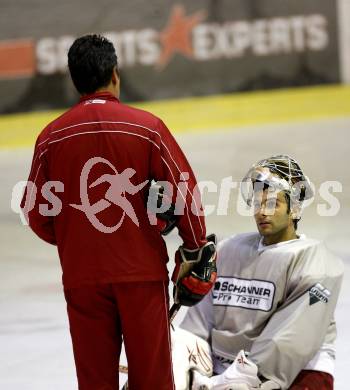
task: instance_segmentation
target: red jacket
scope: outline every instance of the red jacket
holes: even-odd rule
[[[202,210],[199,196],[194,189],[196,182],[194,175],[183,153],[164,123],[152,114],[122,104],[109,93],[99,93],[82,97],[79,103],[50,124],[42,131],[37,140],[29,180],[37,186],[37,195],[28,185],[22,201],[22,209],[27,211],[27,219],[32,230],[42,239],[57,246],[63,271],[63,283],[66,289],[88,284],[133,281],[166,280],[168,276],[166,265],[168,258],[164,241],[156,228],[150,224],[146,209],[149,186],[147,180],[168,181],[174,185],[173,203],[176,199],[181,172],[189,172],[187,195],[182,183],[180,197],[186,199],[183,215],[178,217],[178,228],[185,247],[193,249],[204,245],[206,233],[204,218],[191,210]],[[43,216],[43,204],[52,208],[56,196],[61,200],[62,211],[56,216]],[[82,208],[85,184],[89,204],[99,203],[89,218]],[[51,190],[51,197],[41,195],[42,186],[48,181],[58,181],[64,184]],[[124,172],[124,181],[118,176]],[[118,223],[120,228],[111,232]]]

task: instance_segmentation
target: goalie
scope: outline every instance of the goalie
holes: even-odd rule
[[[242,181],[241,192],[246,203],[253,206],[258,233],[238,234],[219,243],[217,279],[214,288],[199,304],[189,309],[179,329],[173,332],[173,359],[175,379],[178,390],[190,389],[195,390],[249,390],[254,389],[329,390],[333,389],[336,329],[334,312],[338,297],[343,273],[343,266],[340,260],[331,254],[321,242],[297,233],[303,202],[313,196],[308,179],[304,175],[296,161],[287,156],[279,155],[262,160],[253,166]]]

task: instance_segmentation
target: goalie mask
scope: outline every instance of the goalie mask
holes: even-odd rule
[[[275,194],[282,191],[287,195],[290,203],[290,207],[296,219],[300,219],[303,201],[313,197],[313,191],[310,185],[309,179],[305,176],[296,160],[286,155],[276,155],[260,161],[253,165],[242,180],[241,187],[241,193],[244,200],[251,207],[255,191],[268,190],[270,194]]]

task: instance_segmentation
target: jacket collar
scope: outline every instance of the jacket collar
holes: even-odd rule
[[[82,102],[93,99],[102,99],[112,101],[120,102],[120,100],[113,95],[111,93],[106,91],[101,91],[103,92],[96,92],[91,94],[83,95],[80,98],[80,102]]]

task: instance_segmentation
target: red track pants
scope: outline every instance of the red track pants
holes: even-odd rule
[[[128,363],[129,375],[129,390],[175,390],[172,372],[170,338],[168,316],[168,291],[166,282],[133,282],[128,283],[104,284],[71,289],[65,291],[76,368],[79,386],[79,390],[119,390],[118,368],[123,334]]]

